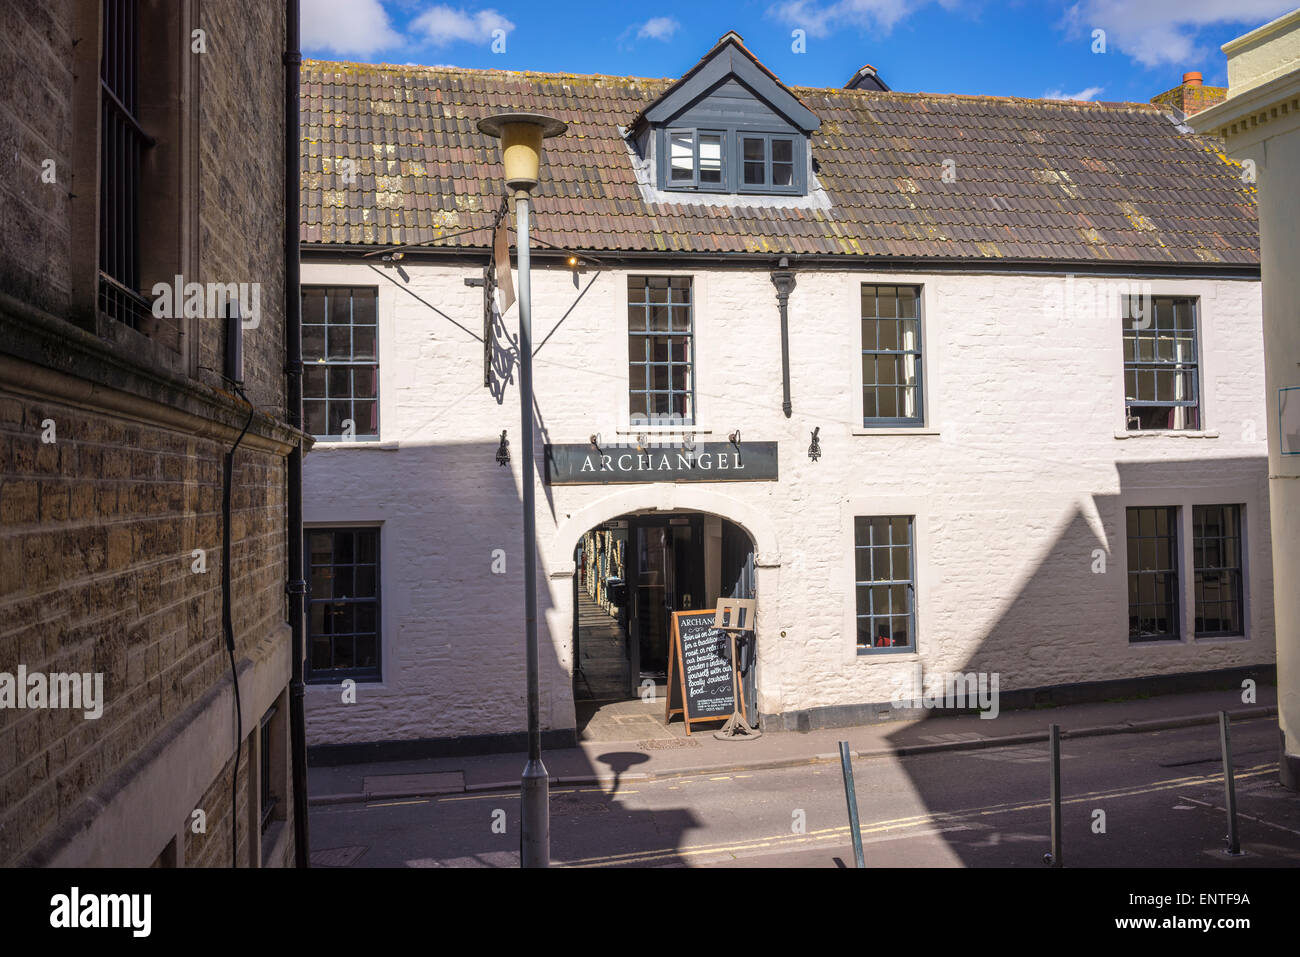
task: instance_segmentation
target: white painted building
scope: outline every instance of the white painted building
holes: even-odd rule
[[[914,672],[997,672],[1006,702],[1110,696],[1142,678],[1155,691],[1266,674],[1274,658],[1261,311],[1253,204],[1230,166],[1156,108],[782,87],[731,34],[679,82],[313,63],[305,64],[304,322],[328,315],[327,327],[304,332],[308,371],[308,428],[322,436],[305,463],[305,512],[313,577],[308,739],[315,746],[406,743],[521,733],[525,722],[521,482],[536,480],[543,727],[561,742],[575,729],[575,548],[591,528],[625,520],[642,580],[632,578],[632,687],[658,669],[649,606],[711,607],[717,596],[751,588],[757,599],[756,663],[745,673],[765,728],[872,721],[888,713]],[[482,278],[499,187],[493,144],[471,122],[510,103],[567,120],[570,133],[546,144],[533,276],[537,461],[519,461],[519,395],[509,353],[518,307],[497,321],[489,387],[484,382]],[[650,371],[686,424],[638,423],[640,330],[682,317],[690,328],[649,340],[650,353],[683,349],[690,369]],[[671,140],[688,114],[713,105],[676,154]],[[787,364],[776,286],[790,273]],[[776,477],[752,478],[761,460],[775,443]],[[692,174],[691,189],[673,194],[672,166]],[[570,456],[579,485],[547,472]],[[772,189],[747,197],[749,168]],[[1130,295],[1155,313],[1123,318]],[[496,464],[503,431],[511,453],[508,468]],[[339,689],[344,677],[356,679],[354,704]]]
[[[1293,264],[1300,237],[1300,27],[1300,9],[1225,44],[1230,85],[1226,101],[1191,120],[1197,129],[1223,137],[1228,154],[1250,165],[1265,203],[1261,206],[1261,230],[1266,381],[1273,544],[1273,559],[1277,568],[1277,654],[1279,721],[1282,737],[1280,776],[1285,786],[1300,790],[1300,599],[1293,584],[1300,564],[1300,412],[1300,283]]]

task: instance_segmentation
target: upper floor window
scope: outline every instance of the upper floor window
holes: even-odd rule
[[[1196,430],[1202,427],[1200,406],[1196,299],[1191,297],[1133,296],[1123,298],[1123,325],[1126,421],[1127,431],[1156,430]]]
[[[795,186],[795,141],[791,136],[757,135],[740,135],[740,151],[743,161],[742,189],[794,190]]]
[[[919,425],[923,421],[922,398],[922,362],[919,309],[920,288],[912,286],[887,286],[862,284],[861,295],[863,425]]]
[[[630,420],[634,425],[665,421],[689,425],[694,423],[694,376],[692,283],[690,277],[633,277],[628,277]]]
[[[100,90],[101,128],[99,183],[99,307],[105,314],[135,329],[151,314],[151,301],[141,293],[140,232],[140,201],[142,157],[156,141],[144,130],[139,117],[139,26],[136,0],[103,0]]]
[[[304,365],[303,396],[304,430],[320,439],[335,441],[378,438],[377,288],[372,287],[302,287],[302,348]]]
[[[806,192],[805,141],[802,136],[765,132],[671,128],[661,131],[665,160],[661,167],[660,182],[665,189],[726,193],[802,194]]]

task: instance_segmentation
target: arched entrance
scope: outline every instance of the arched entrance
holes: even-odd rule
[[[664,736],[672,732],[664,726],[662,701],[666,692],[670,630],[673,612],[714,607],[718,597],[757,598],[754,540],[744,527],[717,514],[691,509],[646,509],[619,514],[588,529],[579,538],[574,552],[573,691],[578,735],[591,740],[613,740]],[[755,633],[749,633],[738,643],[737,654],[748,720],[758,721],[756,694],[757,666]],[[644,703],[652,688],[657,708],[647,708]]]

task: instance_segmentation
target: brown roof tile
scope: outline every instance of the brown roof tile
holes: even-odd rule
[[[823,122],[811,142],[819,179],[833,206],[829,211],[743,206],[727,209],[691,202],[645,203],[617,127],[626,124],[672,84],[672,80],[368,65],[308,60],[302,67],[303,242],[389,244],[433,240],[443,231],[489,226],[502,189],[498,145],[475,128],[476,119],[509,108],[559,115],[571,125],[566,135],[547,142],[543,181],[537,192],[538,237],[563,248],[596,251],[750,252],[957,259],[1000,258],[1058,261],[1115,261],[1203,265],[1208,262],[1254,265],[1259,261],[1255,195],[1213,141],[1181,132],[1159,108],[1143,104],[1107,104],[859,90],[790,88]],[[487,231],[448,239],[447,246],[485,248]],[[356,180],[343,183],[342,158],[356,160]],[[945,159],[954,160],[956,181],[944,184],[941,176]]]

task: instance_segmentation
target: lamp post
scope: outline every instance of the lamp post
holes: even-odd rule
[[[536,612],[535,521],[535,494],[534,490],[532,352],[529,221],[532,189],[538,184],[543,139],[563,134],[567,127],[563,121],[537,114],[508,112],[481,119],[477,125],[479,131],[502,141],[506,187],[515,190],[517,225],[520,390],[521,412],[521,459],[523,491],[526,655],[529,755],[521,780],[522,819],[520,845],[522,867],[549,867],[549,778],[541,758],[539,668]]]

